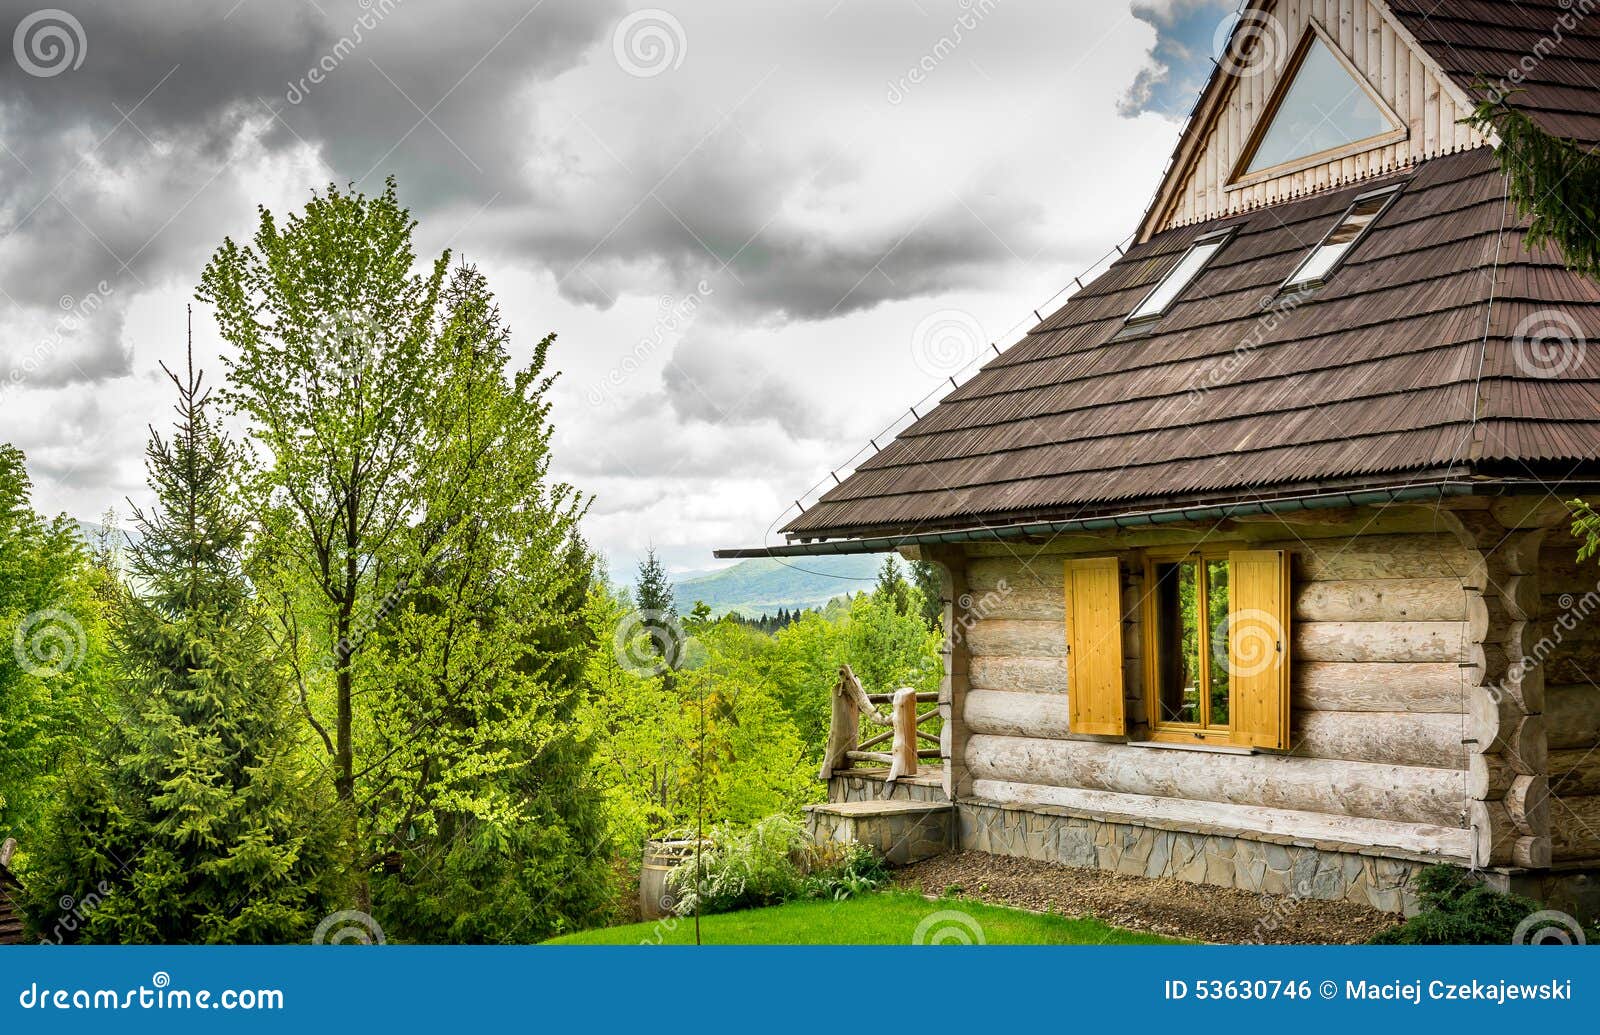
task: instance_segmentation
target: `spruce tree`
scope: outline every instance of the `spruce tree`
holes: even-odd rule
[[[321,785],[299,766],[291,699],[255,617],[241,565],[247,520],[235,501],[242,456],[212,416],[191,356],[185,379],[166,371],[178,390],[176,430],[169,440],[153,430],[146,451],[148,477],[157,501],[153,512],[133,511],[141,536],[129,549],[129,570],[141,593],[123,600],[116,617],[114,652],[122,676],[115,690],[117,720],[96,750],[66,781],[52,839],[42,851],[31,918],[42,939],[64,939],[59,902],[76,902],[69,935],[86,941],[133,943],[303,942],[332,907],[343,857],[336,823],[311,788]]]
[[[941,631],[943,622],[943,581],[938,569],[931,563],[924,561],[916,561],[911,564],[912,578],[922,597],[922,616],[929,629],[936,632]]]
[[[638,609],[654,619],[666,620],[677,615],[674,599],[674,588],[664,567],[652,547],[645,560],[639,564],[636,592],[636,602]]]
[[[875,594],[892,602],[898,614],[904,615],[909,612],[911,605],[910,588],[901,571],[898,559],[894,554],[888,554],[885,558],[880,570]]]

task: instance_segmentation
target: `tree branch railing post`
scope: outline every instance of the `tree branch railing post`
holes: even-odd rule
[[[938,693],[920,693],[911,688],[901,688],[891,693],[868,694],[848,664],[840,667],[840,678],[831,695],[832,707],[829,738],[819,778],[826,780],[862,762],[889,767],[887,783],[891,785],[898,779],[917,774],[921,759],[942,758],[938,734],[921,729],[922,724],[939,720]],[[884,731],[861,740],[861,726],[863,717],[870,726],[887,727]],[[924,713],[917,712],[918,703],[932,703],[936,707]],[[880,702],[891,706],[886,716],[877,707]],[[869,750],[886,743],[890,746],[888,752]],[[919,747],[921,741],[933,744],[931,748]]]

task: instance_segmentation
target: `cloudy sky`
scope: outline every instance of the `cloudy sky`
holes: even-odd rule
[[[1009,345],[1032,310],[1128,235],[1149,200],[1234,0],[669,0],[663,9],[610,0],[65,0],[63,10],[0,0],[0,28],[13,45],[0,62],[0,437],[27,451],[40,507],[91,520],[124,497],[145,500],[140,454],[148,422],[166,423],[171,398],[157,365],[182,355],[184,311],[207,257],[226,235],[249,236],[257,205],[290,211],[331,180],[375,191],[391,173],[418,219],[424,256],[448,247],[486,270],[524,353],[548,330],[558,333],[557,472],[595,496],[586,531],[616,568],[628,568],[652,543],[677,571],[710,568],[712,547],[761,544],[798,498],[912,405],[979,361],[990,340]],[[196,355],[220,376],[219,342],[208,312],[196,306]]]

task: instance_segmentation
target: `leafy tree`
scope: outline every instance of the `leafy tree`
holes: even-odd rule
[[[357,670],[357,683],[371,696],[358,728],[383,750],[362,769],[357,801],[371,818],[372,863],[399,852],[403,870],[383,883],[385,913],[404,936],[446,941],[532,941],[592,918],[607,900],[606,831],[586,776],[592,744],[577,727],[585,667],[597,639],[581,618],[595,562],[576,535],[584,503],[570,486],[549,480],[549,391],[555,378],[544,371],[553,337],[539,343],[529,364],[508,378],[509,336],[481,273],[469,267],[456,270],[444,293],[438,393],[423,422],[421,445],[444,462],[424,469],[421,512],[397,539],[396,564],[412,574],[405,598],[374,632]]]
[[[871,692],[884,692],[908,685],[921,692],[937,691],[942,675],[940,656],[942,637],[923,623],[915,589],[910,590],[913,606],[901,612],[893,595],[860,593],[845,603],[840,599],[823,612],[808,612],[772,638],[773,648],[765,663],[764,677],[795,726],[808,753],[808,764],[819,763],[831,720],[831,691],[838,679],[838,666],[848,663]]]
[[[590,767],[591,777],[603,797],[615,841],[625,858],[636,859],[645,839],[685,825],[693,809],[692,799],[684,800],[685,773],[693,764],[696,726],[695,715],[657,669],[634,663],[643,654],[625,643],[620,650],[605,649],[628,620],[630,607],[625,599],[598,581],[592,588],[584,611],[585,621],[602,647],[589,656],[586,679],[591,694],[580,710],[580,727],[596,746]]]
[[[84,720],[99,713],[104,681],[104,603],[74,523],[63,516],[47,521],[34,511],[24,455],[12,446],[0,444],[0,839],[15,835],[26,854],[37,834],[64,761],[78,751]]]
[[[300,766],[290,692],[252,608],[240,565],[247,521],[235,498],[241,452],[226,440],[191,365],[186,380],[170,374],[179,391],[177,426],[170,441],[153,432],[146,451],[148,476],[158,502],[154,513],[134,512],[143,536],[131,551],[131,572],[146,594],[124,600],[116,616],[116,721],[90,756],[71,775],[32,881],[34,927],[46,938],[63,936],[51,923],[65,896],[87,906],[72,933],[85,940],[123,943],[268,942],[305,940],[335,900],[345,862],[330,799]]]
[[[255,577],[280,614],[279,640],[300,666],[302,711],[329,755],[336,792],[353,822],[364,819],[357,802],[356,673],[367,627],[380,621],[413,574],[393,560],[408,520],[424,506],[419,492],[432,459],[421,445],[428,401],[437,384],[435,317],[449,256],[440,256],[426,275],[413,274],[412,221],[391,178],[376,199],[331,187],[283,225],[263,207],[252,243],[243,247],[227,238],[204,270],[198,297],[214,306],[221,336],[235,349],[224,397],[236,413],[250,419],[252,436],[271,461],[253,487],[264,543]],[[304,669],[306,657],[331,659],[331,684]]]
[[[368,875],[397,854],[458,860],[460,874],[481,873],[482,852],[500,851],[525,862],[540,797],[525,783],[571,731],[570,682],[557,670],[564,657],[589,650],[571,605],[589,571],[569,554],[583,502],[571,487],[548,479],[550,437],[547,360],[553,337],[540,341],[529,364],[509,374],[508,334],[481,273],[464,267],[448,279],[448,252],[414,274],[413,222],[391,179],[377,198],[331,187],[282,224],[264,209],[250,246],[224,241],[205,270],[199,294],[216,307],[219,328],[236,351],[225,396],[270,462],[251,487],[261,526],[250,575],[275,610],[279,645],[295,665],[302,716],[325,755],[356,846],[356,900],[369,908]],[[462,937],[501,940],[535,928],[492,924],[479,912],[459,929]],[[417,884],[413,864],[410,895],[444,894]],[[585,845],[594,837],[569,829]],[[563,642],[561,658],[546,649]]]

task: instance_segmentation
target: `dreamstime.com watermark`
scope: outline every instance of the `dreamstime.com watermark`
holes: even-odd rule
[[[888,83],[886,98],[890,105],[899,105],[913,89],[926,81],[959,47],[1000,5],[999,0],[959,0],[962,10],[947,32],[938,39],[905,73]]]
[[[41,933],[40,946],[60,946],[86,922],[91,914],[115,892],[108,882],[102,881],[80,899],[65,894],[58,901],[61,913],[50,931]]]
[[[1504,680],[1497,685],[1488,688],[1489,697],[1497,703],[1509,696],[1514,697],[1513,689],[1520,687],[1524,678],[1545,663],[1565,641],[1569,633],[1573,633],[1600,609],[1600,583],[1582,595],[1562,594],[1557,601],[1562,613],[1551,622],[1549,629],[1531,648],[1511,665]]]
[[[1566,40],[1600,5],[1600,0],[1561,0],[1560,6],[1564,9],[1556,18],[1547,34],[1541,37],[1530,50],[1521,57],[1515,66],[1507,70],[1506,75],[1491,88],[1491,99],[1502,104],[1509,95],[1521,86],[1545,60],[1554,55]]]
[[[1513,359],[1518,370],[1526,376],[1541,379],[1555,379],[1583,366],[1587,348],[1586,335],[1577,320],[1569,313],[1560,309],[1540,309],[1521,320],[1512,335]]]
[[[1543,910],[1531,914],[1520,923],[1513,934],[1512,944],[1545,946],[1558,945],[1587,945],[1583,925],[1574,917],[1564,912],[1553,910]]]
[[[660,674],[678,667],[688,648],[691,638],[677,615],[665,610],[642,609],[631,612],[618,623],[613,639],[614,657],[623,669],[637,675],[646,676]]]
[[[704,279],[697,283],[693,292],[679,299],[669,295],[661,296],[658,307],[658,315],[649,332],[585,393],[589,406],[599,406],[613,396],[668,340],[680,335],[693,323],[705,301],[715,293],[715,289]]]
[[[87,294],[81,297],[62,295],[58,301],[58,307],[62,312],[49,332],[35,344],[32,350],[13,356],[4,382],[0,382],[0,401],[12,389],[20,387],[57,355],[64,340],[78,331],[89,317],[103,309],[109,297],[115,293],[114,288],[106,281],[102,280]]]
[[[38,78],[52,78],[81,67],[87,55],[88,43],[84,27],[75,16],[64,10],[49,8],[35,11],[22,18],[13,34],[13,56],[19,67],[29,75]]]
[[[976,317],[964,310],[942,309],[923,318],[914,329],[911,340],[912,360],[919,371],[938,377],[950,377],[968,368],[980,358],[988,346],[983,327]]]
[[[316,86],[321,85],[366,40],[367,35],[401,4],[404,0],[359,0],[364,11],[352,24],[348,32],[344,35],[310,67],[299,80],[286,83],[285,99],[291,105],[300,105]]]
[[[961,644],[979,623],[992,616],[1014,595],[1014,590],[1005,579],[998,579],[994,589],[986,592],[981,596],[975,597],[970,593],[961,595],[955,602],[951,635],[953,644]]]
[[[1264,345],[1268,336],[1274,334],[1286,319],[1303,304],[1307,296],[1303,293],[1293,293],[1265,299],[1262,304],[1262,313],[1256,320],[1249,334],[1224,357],[1217,361],[1207,363],[1197,378],[1197,383],[1189,389],[1187,401],[1190,410],[1203,405],[1212,390],[1232,383],[1258,349]]]
[[[13,636],[13,656],[19,668],[38,679],[61,675],[74,670],[84,660],[88,647],[87,636],[81,622],[72,614],[58,606],[31,612],[18,623]]]
[[[321,921],[313,934],[312,943],[318,945],[358,944],[363,945],[386,944],[386,937],[379,923],[369,914],[356,910],[342,910],[332,914]]]
[[[681,67],[686,57],[688,45],[687,35],[681,22],[668,11],[653,8],[633,12],[618,23],[612,37],[613,55],[620,68],[634,78],[652,78]]]
[[[1276,17],[1259,10],[1227,15],[1218,25],[1214,34],[1212,54],[1217,55],[1217,64],[1225,75],[1241,78],[1251,78],[1280,68],[1287,58],[1289,50],[1288,35],[1282,22]]]
[[[931,913],[919,922],[912,935],[911,945],[986,945],[985,933],[981,924],[975,917],[963,911],[947,909]]]
[[[155,971],[147,985],[141,984],[132,988],[41,988],[35,981],[20,989],[17,1002],[24,1010],[84,1010],[88,1011],[157,1010],[208,1010],[277,1011],[285,1008],[285,998],[282,989],[181,989],[171,987],[171,978],[167,971]]]

